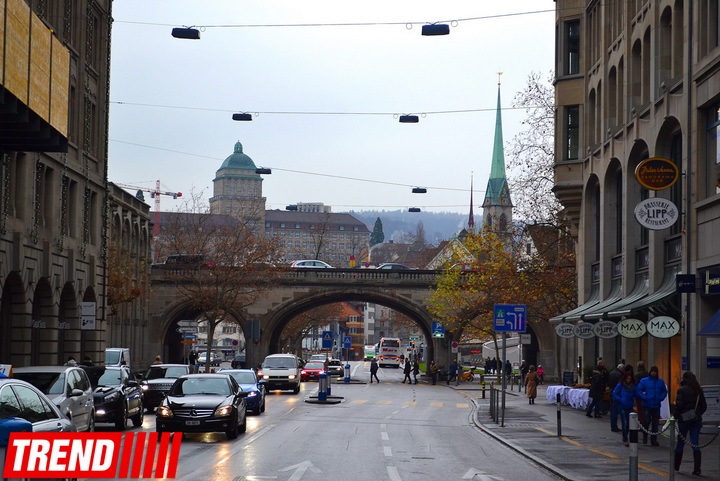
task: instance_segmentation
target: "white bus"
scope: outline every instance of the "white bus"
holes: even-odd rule
[[[377,353],[378,363],[380,367],[387,366],[396,367],[400,367],[401,341],[399,338],[381,338],[378,344],[378,349]]]
[[[376,346],[374,345],[365,345],[364,348],[364,359],[366,360],[370,360],[376,356]]]

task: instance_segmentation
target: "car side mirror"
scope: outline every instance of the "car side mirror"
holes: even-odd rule
[[[84,393],[85,392],[80,389],[74,388],[76,389],[72,389],[70,396],[73,397],[78,397],[83,395]]]
[[[139,387],[139,383],[137,381],[129,380],[127,382],[127,386],[130,387]]]
[[[144,379],[144,375],[141,373],[137,373],[136,376],[137,379],[140,380]]]
[[[239,391],[238,394],[238,396],[244,398],[248,396],[249,394],[249,392],[245,391]]]

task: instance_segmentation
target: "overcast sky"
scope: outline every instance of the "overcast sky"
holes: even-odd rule
[[[272,175],[264,176],[263,189],[269,210],[300,202],[323,202],[335,211],[420,208],[432,212],[468,210],[470,177],[474,172],[476,208],[481,204],[489,173],[493,142],[498,73],[503,71],[501,93],[503,107],[510,107],[514,94],[523,89],[530,71],[549,72],[553,67],[555,3],[549,0],[470,1],[372,0],[365,1],[229,0],[114,0],[113,15],[109,161],[110,181],[152,188],[159,179],[163,190],[187,193],[193,189],[210,198],[214,174],[239,140],[256,165],[273,169]],[[522,110],[503,110],[503,125],[506,144],[521,128]],[[421,36],[422,23],[453,21],[449,36]],[[173,26],[202,26],[201,40],[182,40],[171,37]],[[401,124],[393,114],[421,114],[418,124]],[[258,113],[251,122],[233,122],[233,112]],[[162,196],[162,210],[175,210],[181,202]],[[411,194],[411,186],[428,187],[427,195]]]

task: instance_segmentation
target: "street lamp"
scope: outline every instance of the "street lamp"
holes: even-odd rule
[[[421,194],[427,193],[427,188],[415,187],[412,189],[412,193]]]
[[[416,207],[412,207],[410,208],[409,208],[408,212],[415,213],[421,212],[421,209]]]
[[[193,39],[195,40],[200,39],[200,30],[190,27],[176,27],[178,28],[173,28],[171,33],[174,38],[185,39]]]
[[[428,36],[449,35],[449,24],[440,24],[436,23],[434,24],[428,24],[422,26],[422,36]]]
[[[252,115],[249,113],[234,113],[232,116],[232,120],[237,121],[252,121]]]
[[[402,115],[400,116],[399,117],[399,122],[402,123],[418,123],[420,118],[416,115]]]

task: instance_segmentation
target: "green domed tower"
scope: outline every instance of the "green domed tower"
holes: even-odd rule
[[[213,195],[210,199],[210,208],[213,213],[231,215],[248,221],[248,225],[254,224],[262,235],[263,233],[265,222],[265,206],[266,198],[262,196],[262,185],[263,179],[256,171],[256,166],[251,158],[243,152],[243,145],[239,141],[235,144],[234,153],[227,157],[216,173],[216,177],[213,181]]]

